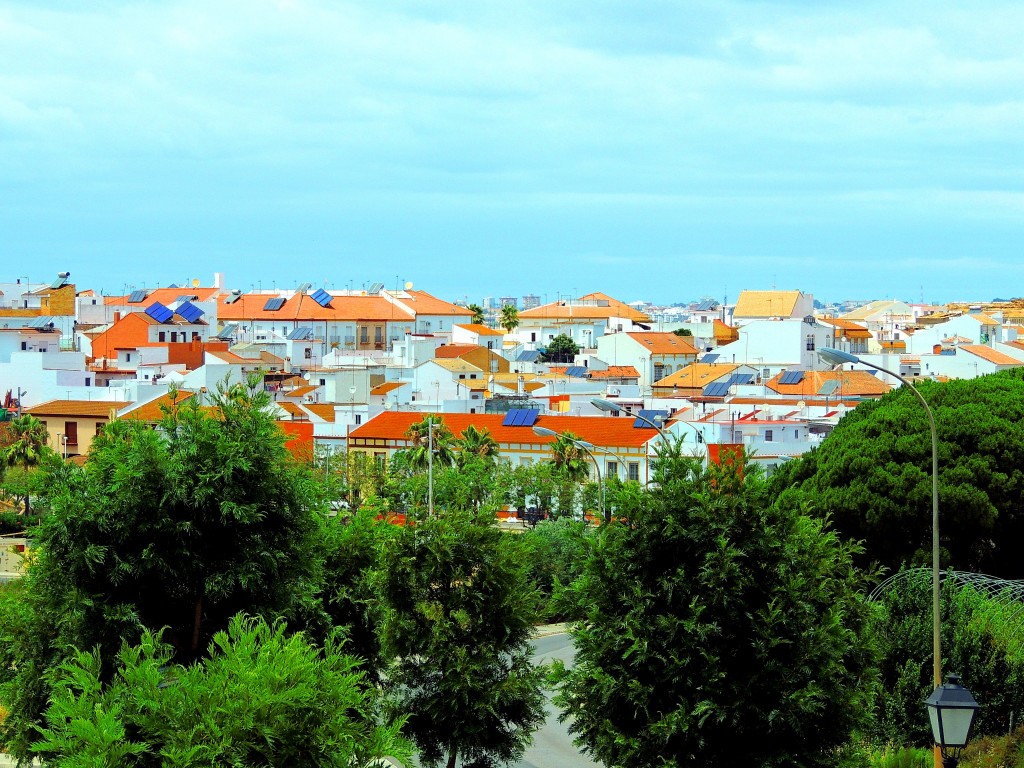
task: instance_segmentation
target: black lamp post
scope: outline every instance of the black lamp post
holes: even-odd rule
[[[945,683],[935,689],[926,702],[935,744],[940,748],[943,768],[956,768],[961,753],[968,740],[977,711],[980,707],[968,690],[960,685],[960,677],[954,674],[948,674]]]

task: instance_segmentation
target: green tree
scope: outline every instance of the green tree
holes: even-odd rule
[[[409,714],[405,732],[414,740],[424,765],[434,766],[444,761],[451,768],[461,759],[463,765],[483,768],[518,759],[544,716],[541,673],[533,664],[529,640],[537,612],[537,599],[517,543],[500,531],[492,513],[475,515],[455,510],[402,529],[385,553],[376,579],[384,611],[382,645],[389,662],[385,675],[391,683],[397,711]]]
[[[478,325],[484,325],[486,317],[484,309],[479,305],[475,303],[471,303],[466,307],[472,314],[471,323]]]
[[[570,432],[560,433],[551,446],[552,458],[550,460],[556,471],[568,480],[575,483],[583,482],[589,475],[589,459],[586,451],[579,444],[582,438]]]
[[[830,517],[840,534],[866,543],[862,563],[875,562],[895,571],[905,564],[931,563],[931,435],[924,410],[912,393],[901,387],[877,401],[866,402],[844,417],[820,447],[781,467],[772,480],[778,492],[796,493],[820,515]],[[939,487],[943,566],[1013,578],[1024,578],[1024,565],[1015,543],[1024,539],[1024,371],[1016,369],[970,380],[920,383],[919,389],[933,410],[939,439]]]
[[[213,637],[207,658],[192,667],[176,666],[174,649],[147,630],[137,646],[124,646],[115,659],[104,659],[99,651],[77,651],[55,671],[54,697],[46,712],[47,723],[34,750],[51,765],[61,768],[90,765],[129,768],[156,765],[185,768],[225,766],[301,766],[335,768],[366,765],[387,755],[409,760],[411,750],[398,733],[401,721],[381,725],[380,699],[358,668],[359,660],[343,653],[340,644],[330,638],[321,651],[300,635],[288,635],[280,623],[272,628],[260,620],[237,618]],[[117,668],[111,680],[106,668],[112,661]]]
[[[565,334],[560,334],[552,339],[548,344],[542,355],[543,361],[550,363],[555,362],[568,363],[573,361],[575,357],[580,351],[580,347],[573,341],[571,337]]]
[[[412,444],[406,453],[409,466],[414,470],[423,471],[427,469],[430,463],[430,448],[432,444],[433,462],[435,469],[453,464],[455,460],[455,441],[453,435],[440,416],[431,414],[408,428],[406,434]],[[430,434],[432,424],[434,434]]]
[[[500,453],[498,443],[487,429],[479,430],[473,425],[468,425],[456,443],[458,450],[456,457],[456,465],[462,468],[474,460],[482,461],[486,464],[493,466]]]
[[[772,504],[758,473],[741,476],[735,468],[704,470],[697,459],[659,459],[661,482],[623,522],[601,527],[575,591],[586,617],[572,629],[576,649],[575,668],[561,671],[558,702],[580,747],[605,765],[637,767],[691,764],[734,766],[834,766],[838,751],[869,711],[873,690],[873,655],[864,633],[868,609],[861,595],[865,579],[852,565],[853,544],[843,542],[821,522],[794,508]]]
[[[31,468],[39,464],[50,450],[47,446],[48,433],[44,423],[34,416],[28,414],[14,418],[8,426],[10,443],[4,450],[3,463],[7,466],[17,466],[22,469],[23,475],[27,476]],[[27,490],[22,494],[25,516],[31,513],[31,491]]]
[[[69,647],[98,648],[102,659],[113,659],[124,641],[135,643],[145,629],[167,628],[166,637],[175,649],[177,661],[189,663],[201,654],[211,636],[226,627],[230,618],[242,610],[271,619],[304,617],[313,594],[320,561],[319,517],[312,504],[318,499],[304,470],[291,461],[281,432],[267,412],[269,401],[258,380],[221,388],[209,409],[192,402],[168,410],[157,431],[135,421],[113,421],[95,441],[84,468],[59,462],[49,476],[48,496],[52,511],[39,526],[21,608],[0,618],[0,698],[10,712],[0,728],[0,741],[21,758],[38,735],[34,729],[51,694],[48,672],[62,661]]]
[[[582,618],[580,607],[574,604],[572,591],[568,589],[582,573],[588,552],[586,542],[593,529],[584,522],[562,518],[555,520],[543,520],[531,529],[527,529],[520,538],[524,548],[524,556],[529,567],[530,579],[540,592],[543,617],[545,621],[563,621]]]
[[[506,330],[507,333],[510,333],[520,325],[518,309],[513,305],[507,304],[502,307],[500,314],[499,325]]]
[[[691,330],[687,328],[679,328],[675,330],[674,329],[673,334],[682,337],[692,337],[693,335]]]

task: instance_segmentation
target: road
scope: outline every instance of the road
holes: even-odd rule
[[[565,725],[558,722],[558,709],[551,704],[549,693],[547,705],[547,722],[534,734],[533,746],[529,747],[521,760],[513,764],[517,768],[600,768],[600,764],[593,761],[588,757],[580,754],[572,742]],[[568,634],[561,633],[539,638],[533,641],[536,654],[536,663],[540,664],[559,659],[569,665],[573,659],[573,647]]]

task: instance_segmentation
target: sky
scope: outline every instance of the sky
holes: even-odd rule
[[[602,291],[625,301],[680,302],[707,296],[733,301],[741,289],[800,289],[827,301],[881,298],[939,302],[1024,296],[1024,3],[801,2],[476,0],[337,2],[293,0],[0,1],[0,281],[48,281],[68,269],[77,285],[113,293],[224,274],[228,287],[293,287],[304,282],[335,289],[409,283],[449,300],[537,294],[546,299]]]

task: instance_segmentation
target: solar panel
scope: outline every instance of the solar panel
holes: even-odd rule
[[[533,426],[540,413],[539,409],[510,409],[507,413],[503,421],[503,426]]]
[[[146,314],[151,317],[159,323],[163,324],[170,320],[173,316],[174,312],[159,302],[155,302],[144,310]]]
[[[804,371],[785,371],[779,379],[778,383],[784,385],[798,384],[803,381],[805,373]]]
[[[828,380],[823,383],[818,392],[819,395],[827,396],[832,394],[840,385],[840,381],[836,380]]]
[[[203,316],[204,312],[194,305],[187,301],[178,306],[175,312],[187,322],[190,323],[195,323]]]
[[[228,323],[216,334],[215,338],[222,340],[229,340],[233,339],[239,327],[237,323]]]
[[[653,429],[667,419],[669,414],[667,410],[652,410],[642,409],[638,411],[637,417],[634,421],[633,428],[649,429]]]
[[[723,397],[729,394],[730,386],[727,382],[715,382],[705,387],[702,393],[704,397]]]
[[[718,306],[718,302],[712,299],[706,299],[700,303],[696,309],[699,311],[706,311],[714,309]]]
[[[539,409],[525,409],[524,416],[522,422],[522,426],[532,427],[535,423],[540,413]]]
[[[40,330],[49,329],[53,324],[53,318],[42,316],[33,319],[24,326],[26,328]]]
[[[241,294],[232,294],[227,297],[224,301],[225,305],[231,304],[237,301],[241,298]]]
[[[583,366],[571,366],[566,368],[565,374],[570,377],[586,377],[587,373],[587,368]]]
[[[541,356],[540,352],[535,350],[521,351],[516,358],[516,362],[536,362]]]
[[[312,286],[310,282],[306,282],[302,284],[297,288],[297,294],[305,294]]]
[[[323,307],[328,307],[330,304],[333,297],[329,293],[322,289],[317,289],[314,293],[310,294],[310,298]]]
[[[267,300],[263,308],[264,311],[278,311],[285,305],[285,299],[280,297],[275,297]]]
[[[198,296],[191,294],[185,294],[177,297],[176,302],[180,304],[184,302],[188,302],[194,300],[198,300]]]
[[[312,340],[314,337],[314,329],[311,327],[305,326],[303,327],[298,327],[288,334],[287,339],[290,340]]]
[[[506,426],[514,426],[513,422],[521,415],[522,409],[510,409],[506,414],[501,425]]]
[[[370,295],[375,295],[379,294],[384,287],[384,282],[377,282],[372,284],[367,292]]]
[[[144,301],[148,293],[144,290],[134,290],[129,296],[126,303],[140,303]]]
[[[731,385],[740,384],[754,384],[755,379],[753,374],[745,373],[739,374],[732,374],[729,379],[728,383]]]
[[[713,363],[717,361],[720,355],[716,353],[708,353],[700,358],[700,362],[705,363]]]

